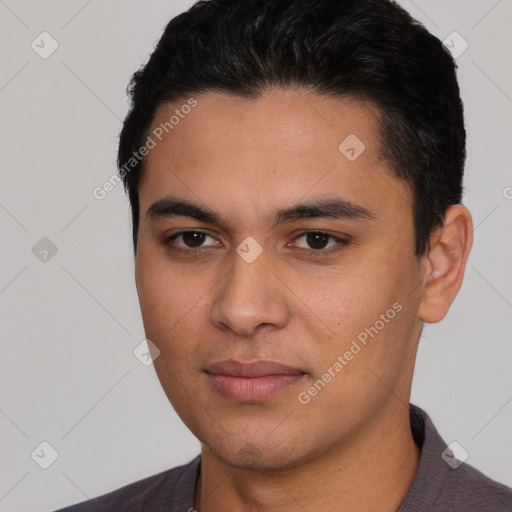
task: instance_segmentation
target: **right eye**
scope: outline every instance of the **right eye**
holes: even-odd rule
[[[194,252],[206,247],[217,246],[221,244],[217,240],[207,233],[203,231],[193,230],[189,230],[187,231],[182,231],[165,238],[163,243],[170,248],[185,251],[189,251]],[[214,243],[203,245],[208,238],[214,241]]]

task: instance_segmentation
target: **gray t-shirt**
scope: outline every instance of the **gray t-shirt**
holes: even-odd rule
[[[418,469],[412,485],[397,512],[512,512],[512,489],[490,479],[474,468],[464,463],[459,465],[446,450],[447,446],[438,433],[427,414],[418,407],[410,405],[411,431],[416,442],[421,448],[421,455]],[[187,465],[174,468],[131,484],[110,493],[86,502],[63,509],[56,512],[100,512],[105,511],[128,512],[190,512],[194,511],[195,492],[200,470],[200,455]]]

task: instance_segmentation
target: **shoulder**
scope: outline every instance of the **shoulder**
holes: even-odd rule
[[[175,510],[187,510],[187,503],[191,503],[189,508],[193,507],[195,488],[199,469],[200,457],[196,457],[188,464],[167,470],[158,474],[145,478],[93,499],[61,509],[55,512],[90,512],[113,511],[126,512],[146,510],[163,510],[171,512]]]
[[[446,480],[444,488],[444,500],[453,504],[454,508],[471,506],[471,510],[478,511],[512,512],[512,488],[506,486],[498,482],[491,479],[470,465],[464,463],[456,468],[449,468],[446,474]]]
[[[461,512],[512,512],[512,489],[491,479],[470,465],[458,460],[452,450],[440,436],[428,415],[421,409],[411,404],[410,408],[411,430],[416,442],[421,448],[421,454],[418,469],[412,485],[398,512],[440,511]]]

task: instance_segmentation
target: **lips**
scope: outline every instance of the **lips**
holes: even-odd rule
[[[259,361],[248,363],[239,362],[234,360],[226,360],[212,364],[206,369],[206,373],[215,390],[227,399],[242,402],[260,402],[266,400],[280,392],[293,386],[305,377],[305,373],[300,369],[271,361]]]

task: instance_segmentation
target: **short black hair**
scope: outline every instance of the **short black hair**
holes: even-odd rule
[[[447,207],[461,202],[464,165],[466,153],[463,108],[456,76],[456,63],[442,43],[395,2],[385,0],[203,0],[170,21],[146,65],[134,74],[128,88],[131,105],[120,135],[118,166],[131,202],[134,250],[136,254],[139,217],[138,187],[144,168],[144,158],[127,170],[126,163],[144,144],[157,108],[162,104],[204,92],[222,92],[255,99],[272,88],[303,88],[323,95],[354,98],[372,102],[379,110],[381,155],[389,162],[394,173],[408,183],[412,194],[416,255],[421,256],[427,249],[431,234],[443,224]]]

